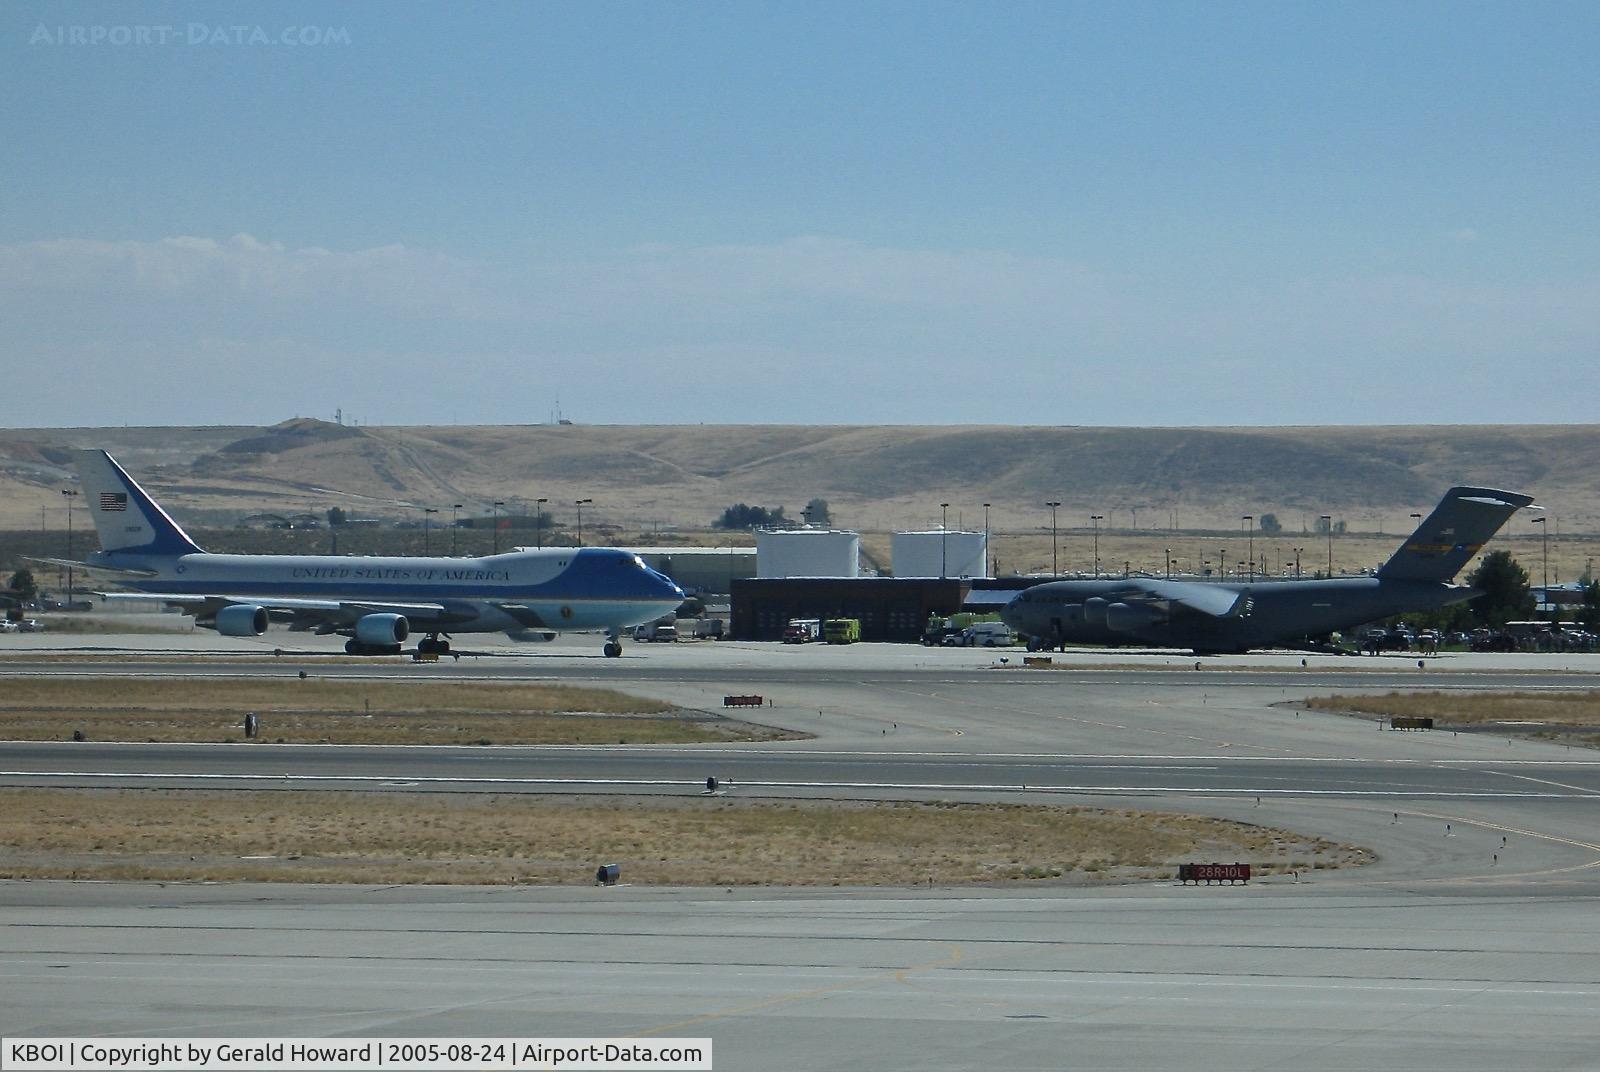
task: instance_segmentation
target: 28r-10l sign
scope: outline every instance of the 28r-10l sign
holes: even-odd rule
[[[1179,882],[1243,882],[1247,883],[1251,876],[1251,865],[1247,863],[1191,863],[1179,865]]]

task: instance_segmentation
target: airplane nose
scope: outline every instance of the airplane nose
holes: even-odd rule
[[[1020,627],[1020,621],[1021,617],[1019,605],[1019,597],[1014,597],[1000,610],[1000,619],[1010,628],[1017,631]]]

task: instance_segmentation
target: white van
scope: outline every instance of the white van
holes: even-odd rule
[[[637,642],[673,642],[679,639],[675,621],[668,619],[636,626],[633,631],[633,639]]]
[[[1008,646],[1015,643],[1015,639],[1009,627],[1004,622],[980,622],[972,625],[963,631],[962,642],[964,646]]]

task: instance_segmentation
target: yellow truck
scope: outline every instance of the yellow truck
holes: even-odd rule
[[[860,620],[851,618],[849,619],[829,619],[824,624],[824,636],[827,643],[832,644],[848,644],[860,642]]]

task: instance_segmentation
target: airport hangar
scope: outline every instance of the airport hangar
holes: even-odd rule
[[[801,529],[756,532],[756,548],[649,547],[633,548],[653,568],[663,571],[691,593],[730,595],[729,637],[736,640],[779,641],[790,619],[854,618],[860,621],[863,641],[915,642],[922,637],[929,616],[946,616],[967,609],[996,612],[1015,591],[1051,578],[1009,578],[998,582],[983,577],[987,544],[985,534],[950,530],[894,534],[895,577],[861,575],[859,534],[845,530]]]

